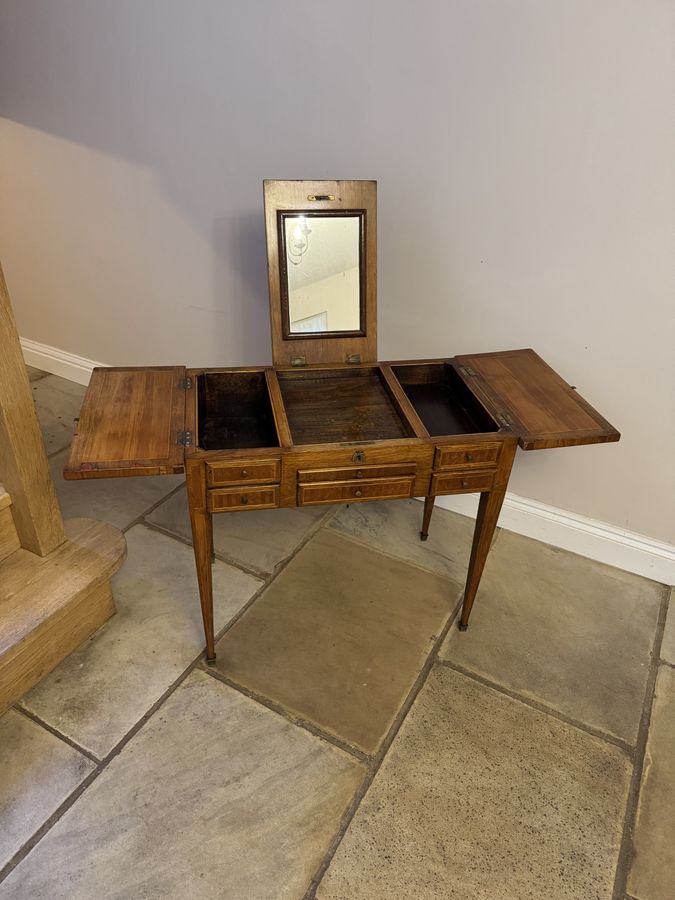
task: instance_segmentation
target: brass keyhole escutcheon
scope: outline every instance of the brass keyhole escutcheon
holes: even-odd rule
[[[241,477],[244,478],[248,477],[249,472],[245,469],[242,469],[244,470],[241,470]]]
[[[244,505],[248,504],[249,500],[247,496],[242,496],[241,499],[241,503]]]
[[[365,458],[365,453],[362,451],[359,450],[355,451],[352,458],[353,462],[357,462],[358,463],[363,462]]]

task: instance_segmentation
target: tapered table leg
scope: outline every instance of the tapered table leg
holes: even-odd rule
[[[187,468],[187,484],[189,509],[202,616],[205,634],[207,663],[215,661],[215,645],[212,580],[213,538],[212,515],[206,508],[206,489],[204,477],[203,466],[195,465]]]
[[[476,522],[461,615],[458,626],[462,630],[466,630],[472,607],[492,541],[495,529],[506,491],[506,487],[494,489],[481,494]]]
[[[423,518],[422,529],[421,528],[420,538],[422,541],[426,541],[428,537],[428,531],[433,510],[434,507],[435,495],[430,495],[425,498]]]
[[[515,437],[509,437],[503,442],[499,455],[498,467],[495,475],[492,490],[481,493],[472,546],[461,615],[458,626],[462,630],[466,630],[476,594],[491,545],[498,519],[503,503],[516,451],[517,441]]]

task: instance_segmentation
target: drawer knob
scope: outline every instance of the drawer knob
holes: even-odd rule
[[[241,471],[241,477],[244,478],[248,477],[249,474],[248,471],[249,470],[243,469]]]
[[[360,497],[362,496],[362,492],[360,489],[356,489],[353,496]]]
[[[248,504],[249,500],[247,496],[245,495],[241,497],[241,504],[245,505]]]
[[[362,470],[357,470],[356,475],[356,477],[360,479],[361,478],[363,477],[363,473]]]
[[[469,482],[466,480],[462,480],[461,485],[463,487],[467,487],[469,486]]]
[[[466,461],[473,461],[474,458],[472,453],[468,452],[465,454]]]

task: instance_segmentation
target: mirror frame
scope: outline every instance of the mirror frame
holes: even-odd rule
[[[373,362],[377,360],[377,229],[375,181],[296,181],[267,180],[263,182],[267,249],[273,363],[277,367],[303,364],[341,364],[359,362]],[[288,312],[288,289],[283,222],[286,215],[326,216],[331,215],[360,215],[360,331],[313,333],[291,333]]]

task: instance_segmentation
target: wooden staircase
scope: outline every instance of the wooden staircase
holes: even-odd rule
[[[14,523],[11,511],[11,500],[9,495],[5,490],[2,484],[0,484],[0,564],[8,557],[21,547],[20,542]]]
[[[0,714],[51,670],[115,612],[109,579],[126,558],[125,536],[113,526],[83,518],[63,521],[55,494],[4,279],[0,267],[0,478],[6,487],[0,486]]]
[[[116,528],[90,519],[80,518],[65,521],[66,541],[44,558],[21,548],[12,517],[8,494],[0,492],[0,647],[0,712],[31,688],[115,612],[109,579],[123,562],[126,552],[125,538]]]

